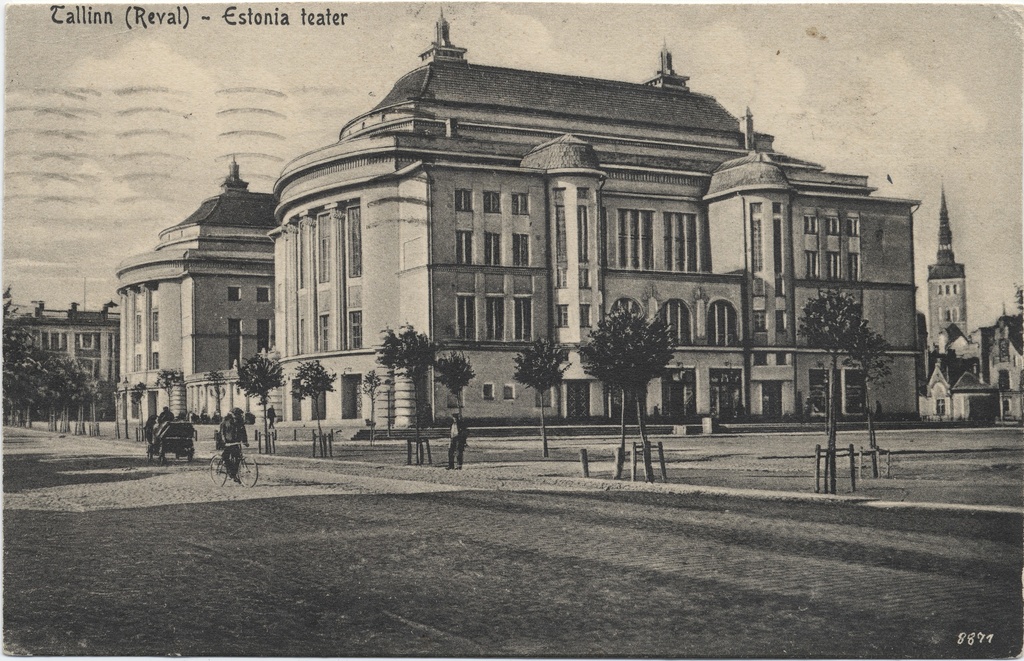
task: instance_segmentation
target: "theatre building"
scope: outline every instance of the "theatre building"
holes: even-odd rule
[[[870,392],[891,413],[916,414],[915,369],[916,332],[912,210],[918,201],[876,197],[865,176],[828,172],[823,166],[775,151],[773,136],[754,131],[751,112],[739,119],[675,71],[669,51],[661,52],[659,70],[645,83],[630,83],[472,64],[451,40],[443,17],[421,66],[404,75],[377,106],[345,124],[336,143],[298,157],[286,167],[276,185],[275,273],[278,344],[288,374],[301,361],[316,358],[339,375],[339,387],[326,398],[326,416],[332,420],[370,417],[358,387],[362,374],[376,368],[374,349],[382,329],[411,325],[447,349],[465,352],[477,375],[463,395],[467,415],[475,419],[533,419],[539,399],[512,380],[514,355],[535,338],[548,338],[570,348],[571,366],[552,403],[567,420],[613,416],[618,399],[582,370],[576,349],[607,312],[618,306],[667,321],[675,336],[675,354],[662,377],[651,382],[647,410],[672,421],[700,415],[781,417],[825,412],[825,355],[807,348],[796,327],[803,303],[825,288],[839,288],[861,300],[867,319],[894,346],[894,376]],[[867,404],[863,376],[846,369],[842,374],[843,414],[860,415]],[[443,386],[424,384],[425,401],[438,419],[456,405]],[[408,385],[398,381],[397,424],[408,421]],[[288,420],[309,419],[309,402],[286,401]]]
[[[238,165],[232,161],[229,175],[222,184],[222,193],[204,201],[192,215],[162,231],[154,251],[128,258],[117,267],[121,304],[121,372],[124,377],[119,389],[119,405],[129,412],[127,419],[141,421],[168,405],[176,415],[216,413],[218,405],[209,373],[218,370],[226,381],[219,407],[222,413],[235,406],[256,412],[257,406],[247,400],[235,385],[238,365],[253,354],[273,348],[273,245],[266,233],[275,227],[273,194],[249,192],[247,183],[240,178]],[[168,395],[156,385],[160,370],[181,370],[185,382]],[[128,391],[141,382],[148,388],[141,402],[132,402]]]

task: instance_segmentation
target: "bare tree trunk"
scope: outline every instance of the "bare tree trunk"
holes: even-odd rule
[[[829,378],[828,446],[829,478],[829,493],[836,494],[837,485],[836,480],[837,423],[838,412],[837,381],[837,368],[836,359],[833,357]]]
[[[620,388],[620,410],[621,432],[620,446],[617,452],[615,468],[615,479],[621,479],[625,460],[626,430],[625,402],[626,396],[625,388]]]
[[[370,432],[370,445],[372,446],[374,442],[375,438],[375,403],[376,395],[370,397],[371,401],[371,405]]]
[[[643,406],[641,402],[641,398],[638,394],[636,398],[637,420],[642,443],[642,453],[643,457],[646,481],[650,482],[654,482],[654,475],[651,451],[651,447],[647,440],[645,427],[643,420]]]
[[[546,435],[545,412],[544,394],[542,391],[541,396],[540,418],[541,424],[543,456],[543,457],[548,459],[549,455],[548,443]]]

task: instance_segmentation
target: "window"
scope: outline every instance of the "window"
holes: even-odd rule
[[[951,310],[949,309],[945,309],[944,313],[944,317],[945,321],[952,321],[952,317]]]
[[[361,229],[361,212],[359,207],[350,207],[347,211],[349,266],[349,276],[353,278],[357,278],[362,276],[362,252]]]
[[[750,203],[750,225],[751,247],[751,270],[754,272],[759,272],[763,270],[763,252],[762,229],[762,203]]]
[[[818,262],[818,255],[817,251],[805,251],[805,260],[806,278],[811,279],[816,279],[820,277]]]
[[[642,229],[641,241],[643,256],[643,268],[649,270],[654,268],[653,226],[653,212],[647,211],[641,211],[641,231]]]
[[[653,212],[636,210],[619,209],[619,267],[637,269],[653,269]]]
[[[159,341],[159,310],[153,310],[151,314],[151,340],[155,342]]]
[[[236,286],[232,286],[227,288],[227,300],[229,301],[236,302],[241,300],[241,288]]]
[[[511,197],[512,211],[512,215],[529,215],[528,193],[512,193]]]
[[[99,349],[98,334],[84,333],[75,333],[75,343],[77,349],[90,350]]]
[[[936,415],[941,416],[946,415],[946,401],[943,397],[936,400]]]
[[[635,300],[628,298],[619,298],[612,306],[611,311],[624,310],[629,314],[635,316],[644,314],[642,306]]]
[[[999,370],[998,375],[998,388],[1001,390],[1010,390],[1010,373],[1006,370]]]
[[[256,319],[256,332],[257,352],[261,352],[265,350],[269,350],[273,344],[272,333],[272,319]]]
[[[150,370],[156,370],[160,369],[159,352],[152,352],[151,356],[150,365]]]
[[[764,352],[755,352],[753,355],[753,366],[765,366],[768,364],[767,357],[768,354]]]
[[[133,362],[133,371],[142,371],[142,358],[141,354],[135,354]]]
[[[696,257],[697,252],[696,229],[696,214],[669,213],[663,214],[665,240],[664,251],[664,261],[666,270],[697,272]]]
[[[513,265],[520,266],[529,266],[529,234],[522,234],[516,233],[512,235],[512,253]]]
[[[826,217],[826,222],[827,234],[839,236],[840,232],[840,218],[836,215],[831,215]]]
[[[950,287],[949,285],[945,285],[945,294],[948,295],[950,294]]]
[[[476,340],[475,305],[475,298],[472,296],[457,296],[457,313],[456,334],[458,338],[468,340]]]
[[[847,223],[846,222],[847,230],[847,235],[853,237],[859,236],[860,222],[859,215],[851,214],[846,217]]]
[[[482,396],[484,400],[489,401],[494,401],[494,384],[488,383],[484,383],[482,390]]]
[[[707,323],[708,325],[707,332],[709,344],[717,346],[732,346],[738,343],[736,319],[736,313],[732,305],[725,301],[716,301],[709,306]]]
[[[363,319],[362,311],[349,311],[349,332],[348,343],[350,349],[359,349],[363,348]]]
[[[256,302],[269,302],[269,295],[270,289],[266,287],[256,287]]]
[[[318,349],[321,351],[330,351],[330,314],[324,314],[319,316],[318,323]]]
[[[789,355],[784,352],[780,352],[776,354],[776,365],[783,366],[788,364],[789,359]]]
[[[504,340],[504,308],[505,302],[504,298],[495,297],[486,299],[486,338],[489,340]]]
[[[563,289],[567,287],[567,267],[563,265],[556,267],[556,276],[555,289]]]
[[[591,304],[580,304],[580,327],[585,328],[589,328],[591,325],[590,317],[591,311]]]
[[[959,285],[955,284],[952,286],[952,290],[953,294],[957,294],[958,292],[958,286]]]
[[[484,191],[483,196],[483,207],[484,213],[489,213],[496,214],[501,212],[500,193],[495,191]]]
[[[676,345],[685,345],[690,343],[691,334],[690,331],[690,317],[688,308],[682,301],[673,299],[666,302],[661,311],[661,317],[663,322],[669,329]]]
[[[527,341],[532,338],[532,299],[523,297],[514,299],[514,339]]]
[[[556,248],[556,261],[561,263],[567,261],[567,234],[565,213],[565,209],[563,205],[555,205],[555,212]]]
[[[485,232],[484,263],[488,265],[501,265],[501,236],[499,233]]]
[[[776,333],[781,334],[787,332],[787,318],[785,310],[775,310],[775,329]]]
[[[473,264],[472,253],[472,231],[460,230],[456,230],[456,262],[460,264]]]
[[[578,239],[578,258],[580,263],[587,263],[589,259],[589,237],[588,208],[584,205],[579,205],[577,209]]]
[[[306,321],[303,317],[298,320],[297,339],[298,354],[304,353],[306,342]]]
[[[556,306],[556,326],[560,328],[567,328],[569,324],[568,304],[560,304]]]
[[[134,322],[134,338],[136,344],[141,343],[142,339],[142,314],[136,314]]]
[[[472,191],[468,189],[455,189],[455,207],[456,211],[470,212],[473,210],[472,199]]]
[[[306,287],[306,271],[305,266],[306,256],[305,252],[306,244],[305,235],[306,237],[306,228],[300,223],[298,232],[296,236],[296,244],[298,279],[300,289]]]
[[[585,266],[580,268],[579,273],[579,287],[582,289],[588,289],[591,287],[590,280],[590,271],[588,267]]]
[[[515,400],[515,389],[513,385],[509,384],[505,384],[503,387],[503,400]]]
[[[826,252],[827,262],[827,278],[830,280],[838,280],[840,277],[840,253],[836,252]]]
[[[577,199],[583,199],[581,200],[589,199],[589,188],[581,187],[577,189]]]
[[[766,311],[762,310],[755,310],[753,313],[753,332],[767,332],[767,320]]]
[[[241,353],[241,319],[227,319],[228,346],[228,364],[227,369],[232,369],[236,363],[240,361]]]
[[[804,215],[804,233],[806,234],[817,235],[819,231],[818,226],[818,220],[816,216],[812,215]]]
[[[865,409],[865,378],[863,372],[856,370],[844,370],[844,376],[843,380],[844,390],[844,401],[845,413],[863,413]]]
[[[330,281],[331,253],[331,242],[329,216],[325,214],[317,218],[318,234],[318,282],[325,283]]]
[[[852,281],[858,281],[860,278],[860,261],[858,253],[849,253],[848,258],[848,278]]]
[[[785,270],[783,251],[783,219],[777,215],[773,219],[773,266],[777,281],[780,281]],[[778,296],[778,285],[776,288]]]

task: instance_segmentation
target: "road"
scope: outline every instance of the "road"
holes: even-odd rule
[[[135,446],[7,431],[4,442],[4,650],[38,655],[515,656],[899,658],[1007,657],[1021,652],[1021,514],[1012,512],[924,507],[870,507],[856,503],[631,491],[601,491],[525,483],[484,486],[470,466],[462,475],[433,468],[407,469],[281,458],[268,460],[257,488],[213,487],[201,464],[148,467]],[[445,481],[419,481],[429,473]]]

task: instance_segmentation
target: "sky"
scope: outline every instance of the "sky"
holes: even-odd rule
[[[291,26],[230,26],[222,17],[229,4],[191,5],[189,26],[125,27],[125,5],[90,5],[113,13],[115,25],[55,25],[48,4],[7,5],[5,28],[3,279],[19,302],[44,299],[49,309],[84,301],[90,309],[116,297],[115,265],[128,256],[153,249],[159,231],[184,219],[206,198],[217,194],[233,154],[252,190],[269,192],[284,164],[303,153],[334,142],[346,120],[373,107],[400,76],[418,66],[441,7],[451,24],[451,40],[475,63],[637,82],[653,76],[663,42],[672,52],[676,72],[688,76],[691,89],[714,96],[737,117],[750,107],[758,131],[775,135],[775,150],[825,165],[831,171],[866,174],[879,195],[922,200],[915,214],[915,261],[919,309],[924,309],[927,265],[935,260],[940,187],[945,185],[957,260],[967,265],[969,326],[990,324],[1005,305],[1012,311],[1013,285],[1022,281],[1022,35],[1024,16],[1020,7],[989,5],[701,5],[455,3],[237,4],[290,15]],[[344,26],[299,26],[299,8],[347,12]],[[174,6],[148,5],[147,10],[166,10]]]

